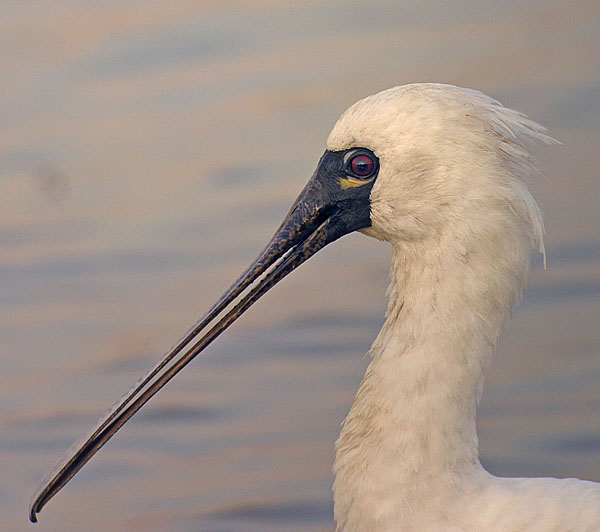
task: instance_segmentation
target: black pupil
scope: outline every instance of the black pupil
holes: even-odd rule
[[[352,171],[355,175],[363,177],[367,176],[372,172],[374,164],[372,160],[368,156],[364,155],[360,155],[353,158],[351,162],[351,167]]]

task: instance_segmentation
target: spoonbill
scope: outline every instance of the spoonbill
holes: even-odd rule
[[[266,248],[198,323],[71,450],[41,484],[32,501],[29,518],[35,522],[37,513],[156,392],[268,290],[324,246],[355,230],[391,244],[392,253],[388,308],[385,322],[370,351],[370,363],[336,443],[334,494],[334,512],[339,532],[600,532],[600,484],[574,479],[495,478],[480,465],[475,420],[485,374],[506,322],[524,289],[532,249],[536,246],[544,254],[542,215],[525,183],[538,172],[524,141],[554,142],[540,125],[477,91],[440,84],[415,84],[389,89],[354,103],[338,120],[328,138],[327,147],[313,175]]]

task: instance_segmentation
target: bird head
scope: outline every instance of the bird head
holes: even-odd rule
[[[491,241],[500,234],[517,235],[522,241],[542,238],[542,223],[538,208],[523,181],[535,172],[535,165],[518,138],[550,141],[540,126],[478,92],[442,85],[420,84],[390,89],[357,102],[342,115],[329,136],[327,147],[313,175],[271,240],[257,258],[205,315],[69,452],[40,485],[32,501],[29,518],[35,522],[37,513],[132,416],[176,374],[267,291],[324,246],[350,232],[357,231],[403,246],[443,238],[460,242]]]
[[[369,149],[378,159],[379,170],[369,195],[370,225],[361,231],[371,236],[398,244],[436,239],[461,237],[467,239],[470,231],[480,232],[471,238],[486,238],[486,232],[495,232],[504,224],[511,225],[511,219],[522,228],[530,243],[537,241],[543,251],[543,226],[540,211],[526,187],[527,181],[538,173],[535,162],[521,141],[553,142],[541,126],[477,91],[439,84],[415,84],[389,89],[359,101],[344,112],[329,135],[327,146],[328,152],[341,153],[358,148]]]

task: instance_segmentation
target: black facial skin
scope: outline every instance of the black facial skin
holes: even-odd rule
[[[177,373],[273,286],[323,247],[344,235],[370,226],[370,194],[379,170],[379,160],[369,149],[354,148],[337,152],[326,151],[321,158],[314,174],[292,206],[284,221],[264,250],[203,318],[192,327],[181,341],[168,352],[100,421],[89,433],[76,444],[42,482],[34,495],[30,509],[30,520],[35,523],[40,510],[134,414]],[[351,160],[358,155],[369,157],[373,163],[373,170],[365,177],[352,172]],[[212,326],[199,340],[193,341],[200,332]]]
[[[329,219],[327,234],[325,245],[350,232],[371,226],[370,213],[370,195],[379,167],[378,159],[372,152],[363,148],[355,148],[350,150],[335,152],[326,151],[321,158],[314,174],[293,205],[280,230],[291,229],[290,224],[298,223],[302,224],[321,222],[325,217]],[[364,177],[355,176],[351,170],[351,160],[358,155],[368,155],[374,162],[374,169],[371,175]],[[343,180],[349,178],[355,180],[355,186],[346,188],[342,186]],[[304,233],[304,227],[298,227],[298,233]],[[299,209],[299,216],[297,220],[295,209]]]

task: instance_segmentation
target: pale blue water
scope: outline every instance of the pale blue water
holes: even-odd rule
[[[534,185],[547,219],[548,270],[536,257],[529,289],[490,372],[479,419],[482,460],[496,474],[576,476],[600,480],[600,154],[600,7],[595,2],[459,3],[449,8],[437,2],[303,3],[274,2],[216,5],[193,2],[5,2],[0,5],[0,201],[0,531],[28,530],[27,505],[37,483],[63,452],[200,316],[261,249],[314,169],[336,116],[358,98],[393,85],[419,81],[437,81],[478,88],[546,125],[564,146],[534,149],[548,178]],[[41,513],[38,531],[330,531],[334,529],[330,488],[334,440],[367,363],[363,357],[383,320],[389,249],[360,235],[349,236],[319,254],[269,294],[135,417]]]

